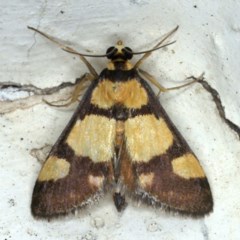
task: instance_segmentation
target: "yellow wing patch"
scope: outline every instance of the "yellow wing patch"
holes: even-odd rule
[[[108,80],[103,80],[105,81],[100,82],[93,92],[92,94],[91,103],[98,106],[98,107],[106,109],[110,108],[114,105],[117,104],[121,104],[125,106],[127,108],[140,108],[148,103],[148,96],[146,91],[145,90],[137,80],[133,79],[126,82],[112,82]]]
[[[97,176],[89,175],[88,177],[88,181],[90,185],[95,187],[99,188],[103,185],[104,177],[102,176]]]
[[[197,178],[201,178],[205,177],[204,171],[203,170],[198,161],[193,154],[189,153],[187,153],[182,156],[177,158],[173,160],[172,161],[173,172],[181,177],[186,178],[184,179]]]
[[[94,162],[101,162],[110,161],[113,156],[114,148],[114,141],[116,133],[116,120],[107,118],[108,117],[94,115],[90,115],[85,117],[82,121],[80,120],[77,121],[71,130],[65,142],[74,150],[74,153],[78,156],[88,157]]]
[[[70,163],[64,159],[56,157],[57,156],[50,156],[47,160],[40,172],[38,179],[40,181],[47,181],[52,180],[56,181],[57,180],[65,177],[68,175],[70,168]]]
[[[141,162],[139,161],[148,162],[152,157],[164,154],[173,143],[174,138],[171,132],[163,118],[158,119],[153,115],[140,115],[134,118],[128,119],[125,123],[125,127],[126,145],[132,160],[136,162]]]
[[[144,188],[148,186],[151,186],[152,184],[153,179],[154,177],[154,173],[149,173],[145,174],[141,174],[139,177],[139,182],[140,186]]]

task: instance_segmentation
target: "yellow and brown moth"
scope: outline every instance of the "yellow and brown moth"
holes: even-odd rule
[[[34,216],[49,218],[71,212],[99,199],[107,190],[112,192],[115,205],[119,212],[126,207],[125,195],[141,200],[149,204],[160,206],[173,211],[194,216],[202,216],[212,211],[213,205],[212,195],[207,178],[197,158],[167,115],[155,94],[146,80],[154,82],[150,75],[139,68],[140,64],[152,51],[164,46],[161,45],[177,28],[172,31],[157,45],[152,50],[136,53],[119,41],[115,47],[110,47],[104,55],[96,56],[105,56],[110,60],[106,68],[98,76],[84,56],[88,55],[79,53],[69,47],[65,47],[49,36],[36,29],[29,27],[58,44],[65,50],[74,54],[78,54],[91,71],[93,79],[72,118],[53,147],[40,172],[33,191],[31,209]],[[134,66],[130,61],[134,54],[145,54]],[[161,85],[157,84],[161,90],[166,90]]]

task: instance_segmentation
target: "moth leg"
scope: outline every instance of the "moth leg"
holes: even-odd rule
[[[79,96],[81,96],[81,93],[89,86],[83,85],[88,81],[92,81],[96,78],[94,76],[90,74],[86,74],[77,84],[74,89],[71,95],[67,100],[69,100],[70,101],[65,104],[53,104],[49,102],[44,99],[43,98],[43,102],[44,102],[48,105],[56,107],[66,107],[77,101],[78,101]]]
[[[64,45],[58,41],[53,37],[35,28],[28,26],[29,29],[34,31],[38,33],[51,41],[60,47],[62,50],[70,52],[77,52],[77,51],[65,45]],[[95,69],[94,68],[84,56],[79,55],[80,58],[86,66],[90,72],[93,76],[98,77],[98,75]]]
[[[167,39],[174,33],[176,32],[179,27],[178,25],[177,27],[176,27],[168,33],[165,36],[158,44],[153,47],[153,49],[157,48],[158,47]],[[134,66],[134,68],[138,68],[144,61],[144,60],[150,56],[152,52],[148,52],[146,53],[138,60]]]
[[[159,83],[152,75],[141,69],[139,69],[139,73],[148,80],[159,89],[159,94],[158,92],[157,97],[160,93],[161,92],[165,92],[182,88],[192,84],[196,82],[202,81],[204,78],[204,72],[198,77],[191,76],[186,78],[186,80],[189,79],[193,79],[193,80],[189,82],[179,86],[168,88],[166,88]]]

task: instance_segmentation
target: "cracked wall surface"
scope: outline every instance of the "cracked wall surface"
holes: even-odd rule
[[[9,3],[0,1],[0,42],[1,61],[0,68],[0,126],[1,130],[0,161],[1,193],[0,213],[0,239],[44,239],[120,239],[185,239],[207,240],[228,239],[240,239],[240,190],[239,186],[240,178],[240,83],[239,79],[240,19],[240,3],[233,1],[229,2],[223,1],[164,1],[160,0],[114,1],[55,1],[26,1],[14,0]],[[76,214],[50,221],[37,220],[32,217],[30,211],[31,194],[37,176],[46,155],[71,117],[78,103],[62,108],[48,106],[44,101],[59,104],[63,104],[67,102],[75,86],[88,71],[79,58],[63,51],[57,46],[28,29],[28,25],[42,30],[81,52],[102,54],[120,38],[135,51],[147,50],[156,43],[160,36],[179,25],[179,29],[172,39],[178,41],[173,45],[154,53],[143,65],[143,69],[155,76],[162,85],[169,87],[180,85],[187,76],[198,76],[205,71],[205,80],[185,88],[161,94],[160,101],[173,121],[198,157],[208,177],[214,197],[214,212],[199,220],[168,213],[130,201],[128,206],[122,214],[116,213],[110,194],[97,204]],[[106,65],[107,59],[89,59],[99,73]]]

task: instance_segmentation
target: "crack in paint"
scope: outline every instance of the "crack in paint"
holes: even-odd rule
[[[214,102],[215,102],[217,108],[220,116],[231,129],[236,132],[240,140],[240,127],[227,118],[226,117],[225,111],[223,106],[222,103],[219,93],[212,87],[210,85],[207,81],[203,80],[199,81],[198,81],[204,88],[205,89],[210,93],[212,97]]]
[[[39,20],[37,25],[37,29],[40,27],[41,23],[42,20],[45,12],[47,8],[48,1],[46,0],[45,0],[43,4],[42,5],[41,10],[40,8]],[[36,32],[34,32],[33,37],[34,37],[34,41],[32,45],[31,45],[27,51],[27,54],[28,58],[32,49],[36,43]]]
[[[24,85],[12,82],[6,82],[0,83],[0,89],[15,88],[15,89],[20,91],[24,91],[37,95],[49,95],[58,92],[58,91],[67,87],[71,87],[77,84],[78,83],[80,78],[76,79],[75,83],[67,82],[62,83],[59,85],[54,87],[42,89],[31,84],[26,84]]]
[[[201,232],[203,236],[203,239],[205,240],[209,240],[209,235],[208,228],[204,220],[201,222]]]
[[[0,89],[14,88],[20,91],[24,91],[37,95],[50,95],[59,91],[62,89],[69,87],[72,87],[78,84],[82,79],[87,78],[85,77],[89,74],[85,73],[82,77],[76,79],[75,83],[69,82],[64,82],[60,84],[57,86],[49,88],[42,88],[44,89],[35,86],[31,84],[25,84],[23,85],[18,83],[10,82],[4,82],[0,83]]]
[[[12,89],[16,92],[20,91],[29,93],[30,94],[26,97],[13,100],[1,101],[0,110],[1,114],[12,112],[18,109],[25,109],[41,103],[46,99],[46,101],[51,102],[66,101],[70,98],[75,87],[83,81],[89,78],[90,73],[85,73],[82,77],[75,79],[75,83],[69,82],[64,82],[57,86],[49,88],[44,88],[42,89],[31,84],[22,85],[18,83],[10,82],[6,82],[0,83],[0,93],[6,89]],[[82,92],[79,96],[85,91],[89,84],[88,85],[89,79],[82,88]],[[58,99],[53,100],[54,97]],[[66,98],[67,95],[67,100]]]
[[[31,156],[35,158],[42,164],[45,162],[46,158],[49,154],[53,146],[49,144],[45,144],[43,147],[39,148],[35,148],[31,149],[30,154]]]

